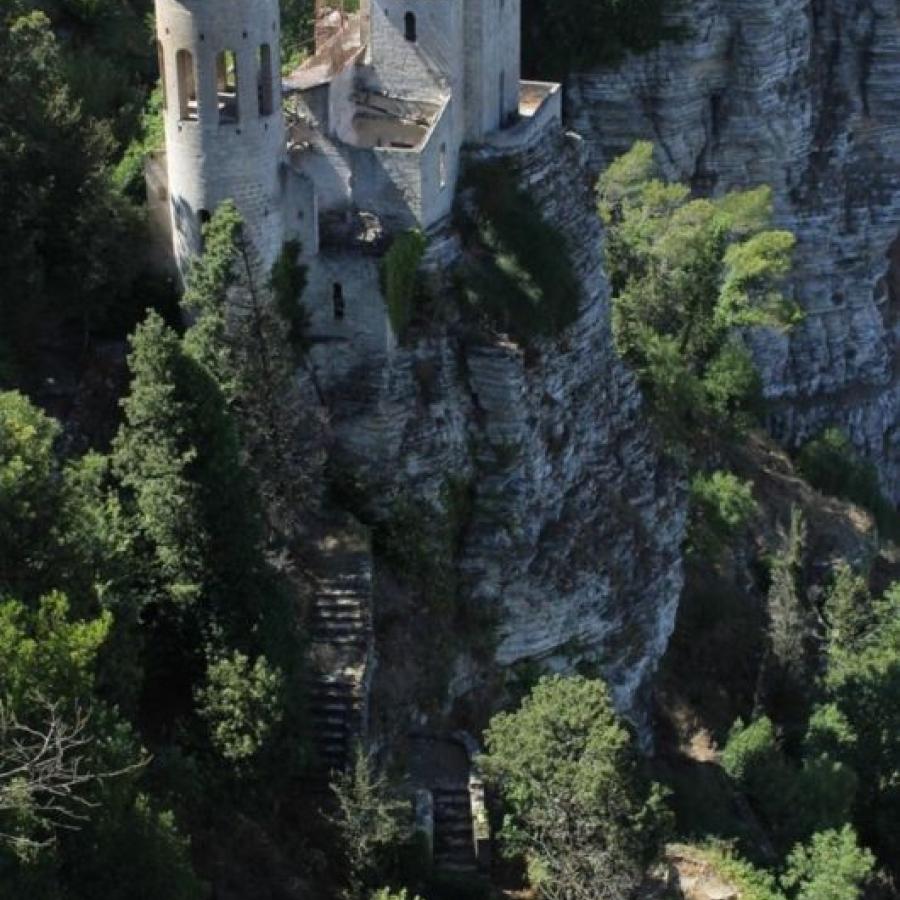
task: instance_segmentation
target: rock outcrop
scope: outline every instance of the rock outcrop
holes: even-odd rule
[[[900,296],[900,18],[895,0],[695,0],[671,14],[687,26],[688,36],[610,70],[572,77],[567,94],[570,123],[585,139],[595,172],[639,137],[654,141],[667,176],[689,180],[698,190],[718,192],[765,182],[773,187],[777,221],[799,237],[792,288],[807,320],[788,337],[769,333],[754,346],[772,405],[772,434],[791,445],[802,442],[831,422],[843,426],[860,449],[878,465],[888,494],[900,500],[900,388],[897,376],[897,313]]]
[[[564,232],[583,292],[578,319],[556,340],[536,340],[525,349],[498,335],[475,334],[458,322],[432,328],[386,358],[356,368],[353,385],[338,388],[331,408],[337,455],[386,515],[385,498],[402,496],[428,501],[438,517],[448,480],[466,483],[471,499],[454,558],[460,593],[470,607],[488,611],[495,626],[488,661],[457,645],[443,700],[478,692],[489,681],[523,661],[539,661],[549,669],[571,669],[581,662],[600,667],[620,708],[639,720],[642,716],[641,693],[664,650],[672,629],[682,582],[681,546],[685,520],[684,492],[674,467],[663,459],[645,416],[637,383],[616,357],[610,335],[608,291],[602,270],[601,235],[580,139],[552,129],[516,154],[513,161],[546,217]],[[420,602],[376,595],[377,681],[394,682],[393,705],[406,707],[407,721],[417,714],[414,685],[427,679],[428,660],[400,678],[408,654],[392,645],[385,610],[409,637],[419,616],[423,635],[434,628]],[[458,250],[452,237],[434,243],[432,264],[443,268]],[[459,638],[458,627],[442,638],[447,646]]]

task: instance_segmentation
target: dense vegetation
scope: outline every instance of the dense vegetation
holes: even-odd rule
[[[68,430],[19,390],[0,391],[0,896],[41,900],[200,900],[211,895],[203,878],[234,865],[247,844],[273,846],[318,875],[331,863],[333,890],[352,900],[459,899],[465,889],[433,878],[410,829],[409,797],[364,755],[334,784],[329,853],[324,863],[283,822],[302,797],[309,755],[304,708],[304,642],[282,565],[300,511],[316,503],[323,450],[319,422],[302,408],[294,375],[307,346],[299,247],[287,244],[272,273],[262,272],[233,204],[222,205],[210,223],[183,303],[192,325],[183,332],[157,310],[171,300],[144,258],[142,157],[161,140],[149,0],[10,0],[0,13],[0,243],[0,385],[30,387],[59,349],[131,332],[127,388],[110,445],[76,452]],[[752,700],[724,735],[714,763],[743,826],[687,827],[683,799],[654,784],[602,682],[579,677],[540,679],[518,704],[490,721],[481,765],[504,805],[500,842],[542,897],[624,898],[637,886],[669,835],[703,840],[695,851],[753,900],[850,900],[900,874],[900,586],[870,588],[865,566],[831,565],[823,583],[810,578],[810,526],[798,511],[782,517],[768,543],[747,536],[770,511],[749,474],[730,469],[732,452],[755,428],[760,384],[742,337],[747,328],[789,328],[798,315],[778,289],[790,263],[791,234],[771,228],[771,199],[764,188],[703,200],[655,176],[650,145],[640,144],[612,166],[599,183],[618,350],[635,369],[662,432],[689,474],[688,570],[734,568],[763,600]],[[484,167],[468,175],[472,204],[461,220],[469,262],[458,288],[478,323],[523,340],[561,333],[577,314],[578,287],[561,237],[506,168]],[[448,476],[439,540],[428,540],[424,513],[398,502],[375,539],[393,574],[430,596],[427,669],[449,668],[450,647],[492,654],[490,619],[456,607],[455,556],[471,495]],[[665,0],[525,2],[526,69],[545,77],[614,60],[677,34],[664,23]],[[800,451],[797,471],[818,489],[871,509],[882,535],[897,535],[897,513],[881,495],[875,471],[856,456],[846,437],[831,428]],[[399,332],[414,314],[421,235],[398,238],[385,263],[386,294]],[[310,40],[311,0],[283,0],[284,62],[295,63]],[[741,598],[718,593],[709,602],[717,615],[747,616]]]
[[[241,266],[246,260],[240,220],[226,204],[207,228],[207,254],[198,262],[187,297],[195,321],[182,338],[151,312],[131,338],[130,389],[122,402],[123,420],[110,452],[66,459],[58,453],[59,426],[17,392],[0,393],[0,808],[0,865],[7,883],[44,897],[129,897],[135,871],[144,872],[141,897],[202,897],[175,820],[192,832],[218,830],[236,804],[244,816],[270,815],[278,796],[305,765],[299,637],[285,584],[264,553],[278,528],[262,498],[278,494],[290,503],[306,482],[280,453],[303,421],[283,412],[291,395],[277,379],[294,354],[266,287]],[[39,757],[28,757],[49,734],[61,747],[49,785]],[[225,315],[225,285],[249,303],[249,314]],[[254,318],[253,297],[269,312]],[[289,475],[294,493],[285,496],[282,485]]]
[[[598,181],[599,212],[608,229],[605,250],[606,267],[614,297],[613,330],[617,350],[637,371],[658,415],[664,418],[667,432],[678,436],[704,422],[746,422],[758,400],[759,380],[748,351],[740,339],[740,329],[789,327],[799,317],[796,309],[779,291],[780,282],[789,270],[794,238],[789,232],[771,229],[771,191],[767,188],[732,192],[718,199],[691,198],[689,187],[657,178],[652,144],[639,141],[628,153],[614,161]]]
[[[774,511],[764,508],[758,484],[748,480],[745,443],[757,426],[761,402],[758,376],[742,338],[750,328],[790,328],[800,316],[779,288],[789,269],[793,235],[771,228],[771,196],[766,188],[731,193],[717,199],[691,198],[688,188],[656,178],[652,146],[640,143],[610,166],[598,182],[599,210],[607,229],[606,263],[613,294],[613,335],[620,354],[635,368],[663,437],[690,476],[690,522],[686,546],[689,583],[684,605],[715,621],[748,600],[708,596],[703,591],[741,590],[736,583],[742,577],[762,605],[754,649],[722,646],[719,652],[745,654],[753,670],[748,720],[738,719],[724,738],[719,762],[734,792],[749,801],[753,819],[695,812],[697,801],[684,791],[708,789],[708,778],[690,788],[682,784],[673,801],[687,836],[735,839],[754,866],[726,847],[711,845],[700,852],[753,898],[859,897],[878,865],[896,865],[897,777],[900,765],[894,738],[900,706],[895,682],[900,653],[896,632],[900,619],[896,586],[874,599],[863,576],[842,563],[833,568],[826,589],[811,576],[810,527],[798,507],[788,507],[774,533],[760,543],[763,518]],[[874,468],[859,460],[845,436],[832,428],[800,451],[797,469],[818,489],[859,503],[872,511],[882,538],[895,535],[896,513],[882,497]],[[731,709],[748,708],[734,695]]]

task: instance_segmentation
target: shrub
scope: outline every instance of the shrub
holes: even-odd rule
[[[463,277],[463,297],[470,310],[487,317],[494,327],[524,341],[532,337],[558,335],[577,316],[580,288],[572,267],[565,237],[553,226],[544,220],[536,203],[518,184],[515,172],[502,163],[484,163],[470,168],[465,174],[465,185],[473,192],[475,209],[473,216],[462,223],[470,251]]]
[[[254,663],[245,655],[236,650],[228,654],[213,654],[208,664],[206,684],[195,692],[199,715],[206,721],[214,748],[223,758],[233,764],[238,764],[256,755],[270,738],[282,715],[283,707],[283,679],[279,670],[272,668],[264,657],[258,657]]]
[[[811,485],[824,493],[846,499],[867,509],[872,513],[881,532],[894,539],[900,538],[900,516],[887,499],[882,495],[875,467],[859,457],[847,436],[839,428],[829,428],[802,448],[797,459],[798,468]]]
[[[726,745],[722,753],[721,763],[725,771],[740,784],[752,791],[755,784],[764,784],[773,768],[778,765],[779,758],[774,727],[770,719],[763,716],[746,726],[741,719],[736,720],[729,733]]]
[[[786,872],[781,880],[785,887],[794,891],[795,900],[855,900],[861,896],[861,890],[871,875],[874,865],[874,858],[868,850],[859,846],[854,830],[848,825],[839,830],[829,830],[815,834],[807,846],[796,846],[788,859]]]
[[[637,142],[629,152],[613,161],[597,182],[598,211],[606,227],[605,262],[613,294],[613,334],[617,350],[637,371],[656,411],[677,434],[705,417],[716,424],[744,425],[759,403],[759,381],[748,352],[735,337],[737,329],[791,326],[800,313],[778,290],[789,270],[794,239],[790,232],[771,229],[772,201],[769,187],[733,192],[717,199],[691,198],[688,186],[659,180],[651,143]]]
[[[720,552],[735,535],[745,526],[759,508],[753,497],[751,481],[740,481],[733,473],[718,470],[709,474],[697,473],[691,483],[691,517],[689,529],[689,550],[704,556],[714,555]]]
[[[699,853],[714,869],[721,877],[739,889],[741,900],[785,900],[784,895],[778,890],[775,878],[771,873],[756,868],[748,862],[736,855],[730,847],[713,844],[699,849]]]
[[[408,231],[397,236],[386,255],[383,264],[383,277],[385,294],[389,317],[395,334],[401,339],[413,316],[413,307],[417,286],[417,271],[427,244],[425,237],[418,231]]]

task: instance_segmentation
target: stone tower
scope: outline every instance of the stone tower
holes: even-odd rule
[[[491,132],[506,126],[511,118],[515,117],[519,107],[521,39],[521,0],[464,0],[465,16],[465,136],[468,141],[478,141]]]
[[[218,205],[227,198],[234,199],[264,266],[271,266],[280,248],[284,232],[283,213],[285,136],[281,106],[279,40],[279,0],[155,0],[160,73],[164,91],[168,189],[175,259],[183,279],[191,258],[201,250],[201,227]]]

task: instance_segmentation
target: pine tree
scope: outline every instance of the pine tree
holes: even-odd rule
[[[767,654],[761,666],[757,690],[757,707],[787,721],[800,722],[802,709],[807,702],[811,681],[809,643],[812,630],[809,613],[802,598],[802,572],[806,540],[806,525],[801,511],[795,507],[791,511],[789,530],[784,539],[784,545],[773,561],[767,604],[769,621]]]
[[[305,284],[305,270],[295,262],[300,247],[294,242],[286,245],[271,274],[265,272],[258,255],[246,233],[233,202],[221,204],[204,230],[205,250],[192,269],[183,305],[195,320],[184,338],[187,351],[211,372],[237,413],[244,448],[262,487],[265,504],[272,522],[283,528],[315,491],[314,472],[321,462],[322,424],[315,409],[303,399],[296,376],[297,362],[302,356],[304,315],[297,294]]]

